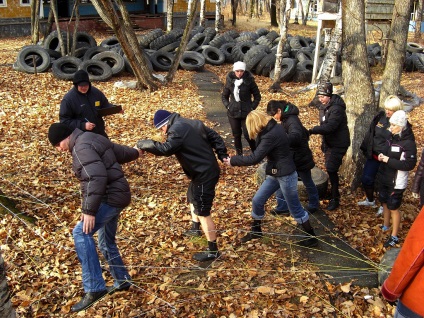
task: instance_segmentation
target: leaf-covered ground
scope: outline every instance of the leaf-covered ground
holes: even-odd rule
[[[391,317],[394,308],[381,299],[378,289],[358,288],[353,281],[337,287],[325,282],[314,264],[309,262],[297,250],[295,245],[275,234],[288,233],[296,226],[292,218],[266,216],[264,228],[269,234],[266,238],[243,246],[237,242],[249,227],[251,199],[257,188],[254,177],[256,167],[244,168],[222,167],[222,176],[218,185],[213,213],[219,234],[219,245],[223,253],[222,258],[203,270],[192,258],[193,253],[206,247],[205,239],[189,239],[181,235],[191,223],[185,196],[188,182],[175,158],[147,156],[124,166],[133,192],[133,202],[121,215],[117,241],[134,282],[133,289],[106,297],[88,310],[73,316],[96,317]],[[71,88],[71,82],[56,80],[50,72],[35,75],[16,72],[11,67],[20,48],[30,42],[29,38],[1,39],[0,58],[0,137],[1,160],[0,189],[16,201],[21,211],[38,218],[35,226],[22,221],[18,216],[7,215],[1,218],[0,235],[1,249],[6,262],[13,303],[20,317],[69,317],[70,307],[82,296],[81,269],[74,248],[71,231],[80,217],[80,201],[79,184],[71,174],[71,156],[56,151],[47,141],[47,130],[50,124],[57,121],[61,98]],[[126,75],[105,83],[94,83],[112,102],[123,106],[126,113],[110,116],[106,121],[107,130],[112,141],[132,146],[141,138],[162,138],[152,127],[152,116],[157,109],[164,108],[190,118],[205,119],[205,111],[192,79],[193,73],[179,70],[173,83],[152,93],[113,87],[116,80],[134,80]],[[379,230],[382,219],[375,216],[375,210],[358,208],[356,202],[364,198],[361,190],[351,193],[349,180],[343,180],[341,208],[328,214],[346,241],[377,264],[385,251],[382,246],[385,238]],[[318,123],[317,109],[307,106],[315,92],[295,94],[306,83],[288,83],[283,85],[285,94],[270,94],[267,90],[271,83],[270,79],[256,76],[263,98],[259,108],[264,109],[269,99],[287,99],[300,107],[302,120],[307,129]],[[417,203],[407,190],[402,208],[403,215],[401,243],[418,212]],[[424,75],[419,73],[403,74],[402,84],[411,92],[423,97],[422,84]],[[415,108],[410,115],[420,152],[423,138],[422,125],[424,116],[421,108]],[[314,135],[310,143],[318,166],[323,168],[323,157],[319,147],[320,139]],[[206,66],[223,80],[231,65]],[[383,70],[378,67],[373,69],[373,79],[378,79]],[[104,274],[109,286],[112,281],[106,265]],[[230,132],[215,127],[223,136]],[[228,143],[229,152],[234,153],[232,145]],[[98,40],[108,36],[99,34]],[[215,123],[206,121],[213,128]]]

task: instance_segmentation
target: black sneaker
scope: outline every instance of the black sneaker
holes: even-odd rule
[[[383,246],[386,248],[390,247],[394,247],[397,244],[399,244],[399,239],[395,237],[391,236],[390,236],[388,240],[385,242]]]
[[[256,239],[262,238],[263,234],[262,232],[249,232],[248,234],[241,238],[241,243],[246,243],[251,240]]]
[[[131,285],[131,283],[130,282],[127,282],[123,283],[119,286],[118,287],[112,286],[107,287],[107,290],[108,294],[112,294],[116,292],[124,291],[128,291],[130,289]]]
[[[289,216],[290,214],[289,210],[281,210],[273,209],[269,212],[273,215],[282,216]]]
[[[310,236],[310,237],[303,240],[298,241],[298,244],[303,247],[316,247],[318,244],[318,239],[316,237]]]
[[[340,204],[339,201],[339,199],[331,199],[327,207],[327,210],[330,211],[334,210],[338,208]]]
[[[85,293],[84,297],[76,304],[75,305],[71,307],[71,312],[78,312],[86,309],[93,305],[96,301],[102,298],[107,294],[108,294],[108,290],[106,288],[104,291],[96,292],[91,292]]]
[[[208,248],[206,251],[195,253],[192,258],[200,262],[208,261],[213,260],[218,258],[221,254],[219,251],[210,251]]]
[[[320,208],[306,208],[307,211],[311,214],[312,214],[316,213],[319,209]]]
[[[202,234],[201,230],[190,229],[186,231],[185,230],[184,235],[187,236],[194,237],[198,237],[202,236]]]

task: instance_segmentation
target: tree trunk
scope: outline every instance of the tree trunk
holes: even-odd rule
[[[129,15],[122,1],[118,0],[112,3],[107,0],[92,0],[92,3],[103,20],[110,27],[111,27],[120,43],[123,50],[133,70],[138,82],[138,86],[140,89],[147,88],[151,91],[155,91],[158,87],[155,82],[155,79],[152,75],[146,63],[141,49],[134,31],[132,27]],[[114,7],[115,4],[121,12],[124,22],[122,23],[119,18],[118,14]]]
[[[231,4],[232,20],[232,26],[235,26],[236,24],[237,11],[238,3],[239,0],[231,0]]]
[[[80,0],[76,0],[72,11],[70,19],[68,23],[68,34],[69,32],[69,27],[72,21],[72,18],[75,12],[75,20],[73,32],[73,39],[71,47],[71,56],[74,56],[75,54],[76,47],[77,43],[77,35],[80,17],[79,10]]]
[[[39,39],[39,22],[40,4],[40,0],[34,0],[30,2],[31,10],[31,43],[35,45],[38,43]]]
[[[205,4],[205,0],[200,0],[200,10],[199,25],[201,26],[205,26],[205,8],[206,8]]]
[[[251,0],[250,3],[249,17],[252,18],[254,17],[255,1],[256,0]]]
[[[325,82],[329,81],[331,77],[331,73],[337,60],[337,54],[340,49],[342,38],[342,24],[340,20],[338,20],[336,26],[335,30],[332,36],[329,44],[327,48],[327,52],[324,59],[322,66],[322,71],[319,77],[318,82]],[[319,52],[319,48],[316,48],[318,51],[315,51],[315,58],[319,58]],[[316,80],[313,78],[313,83]],[[321,36],[320,34],[316,36]]]
[[[311,4],[312,0],[308,0],[305,10],[306,11],[302,16],[302,25],[307,25],[307,21],[308,19],[311,6]]]
[[[302,0],[296,0],[297,4],[295,14],[295,18],[293,24],[299,24],[298,22],[298,18],[300,10],[300,8]]]
[[[58,38],[60,46],[62,56],[65,56],[67,52],[67,51],[65,48],[65,42],[64,44],[62,33],[60,29],[59,22],[57,7],[57,1],[55,0],[51,0],[50,4],[50,8],[53,12],[54,20],[56,25],[56,29],[58,34]]]
[[[186,48],[189,38],[190,33],[193,28],[195,20],[195,17],[199,0],[189,0],[188,5],[189,14],[187,18],[187,22],[184,31],[179,48],[177,50],[174,60],[168,73],[165,80],[169,83],[172,82],[179,65],[182,56]]]
[[[283,59],[282,55],[285,43],[287,39],[287,35],[288,23],[290,15],[290,3],[286,9],[287,1],[285,0],[280,0],[280,39],[277,48],[275,67],[273,83],[269,89],[270,92],[282,92],[280,80],[281,72],[282,59]]]
[[[393,9],[393,14],[391,26],[388,35],[388,40],[387,47],[388,47],[386,63],[382,78],[382,84],[380,92],[379,103],[380,107],[384,109],[384,102],[387,96],[392,94],[397,95],[400,85],[400,81],[404,63],[410,17],[413,0],[396,0]]]
[[[415,19],[415,25],[414,40],[417,41],[421,40],[421,27],[422,19],[423,3],[424,1],[422,0],[417,0],[417,5]]]
[[[221,4],[221,0],[216,0],[216,9],[215,26],[215,31],[218,32],[222,28],[221,21],[222,23],[221,18],[222,11]]]
[[[364,0],[342,0],[342,19],[343,33],[342,37],[343,49],[342,53],[343,57],[343,77],[345,96],[346,110],[351,141],[351,146],[349,148],[340,171],[346,180],[351,180],[351,187],[354,191],[360,184],[360,180],[364,161],[364,157],[361,153],[360,149],[360,145],[363,139],[372,119],[376,112],[376,106],[374,102],[374,93],[367,56],[365,29],[365,5]]]
[[[174,0],[167,0],[167,32],[170,32],[173,28],[173,14]]]
[[[12,200],[5,196],[3,192],[0,189],[0,216],[4,215],[9,214],[15,217],[19,218],[32,224],[36,224],[36,220],[35,218],[20,210],[16,208],[16,203]]]
[[[271,26],[277,27],[278,25],[277,18],[276,1],[277,0],[271,0],[270,17]]]
[[[12,306],[10,299],[10,294],[8,288],[7,280],[6,276],[6,272],[2,255],[1,250],[0,251],[0,305],[0,317],[7,318],[15,318],[16,316],[15,310]]]

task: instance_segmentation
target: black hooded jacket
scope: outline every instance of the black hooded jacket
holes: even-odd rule
[[[230,162],[232,166],[248,166],[260,163],[266,156],[267,162],[265,170],[267,175],[271,175],[275,177],[280,177],[288,175],[294,172],[296,169],[290,149],[287,135],[282,125],[278,124],[274,119],[271,119],[266,126],[258,135],[256,139],[256,145],[257,147],[253,153],[248,156],[232,156]]]
[[[140,140],[137,144],[138,148],[159,156],[170,156],[174,154],[179,162],[188,178],[199,182],[203,182],[219,176],[220,170],[213,149],[221,162],[228,157],[226,146],[224,142],[218,133],[204,125],[200,120],[195,120],[183,118],[177,113],[173,113],[168,123],[167,138],[164,143],[151,140]]]
[[[237,102],[234,97],[234,93],[235,81],[238,79],[233,71],[230,71],[226,78],[226,83],[223,90],[222,95],[222,102],[227,109],[227,116],[234,118],[246,118],[249,112],[257,108],[261,99],[261,94],[252,74],[246,70],[241,79],[243,79],[243,83],[239,87],[240,91],[239,92],[240,102]]]
[[[298,171],[311,170],[315,165],[312,153],[309,147],[309,134],[306,128],[302,124],[298,116],[299,115],[299,111],[298,107],[290,103],[289,102],[283,110],[282,108],[281,118],[281,122],[284,127],[288,137],[291,151],[293,152],[296,169]]]
[[[320,120],[320,125],[313,127],[310,131],[311,134],[319,134],[323,136],[323,148],[348,148],[350,145],[350,135],[347,123],[346,106],[342,98],[338,94],[333,94],[328,104],[320,106],[319,112]]]
[[[97,113],[97,109],[106,108],[113,106],[108,101],[104,94],[98,89],[94,87],[90,84],[90,88],[86,94],[79,92],[76,85],[64,96],[60,104],[59,117],[60,122],[67,125],[72,129],[78,128],[81,130],[85,131],[85,123],[88,121],[95,124],[96,126],[91,132],[103,135],[103,136],[108,137],[105,130],[105,123],[102,117]]]

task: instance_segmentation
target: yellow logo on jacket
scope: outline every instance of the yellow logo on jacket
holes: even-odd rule
[[[95,101],[95,107],[100,107],[100,101]]]

